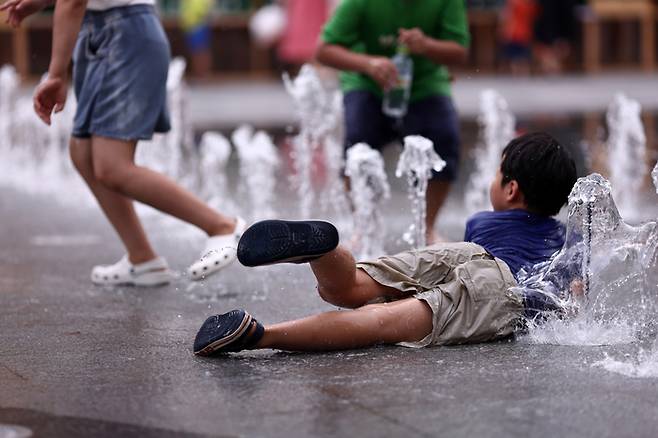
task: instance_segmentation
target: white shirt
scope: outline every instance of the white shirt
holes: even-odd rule
[[[87,9],[92,10],[105,10],[116,7],[135,5],[140,4],[155,5],[155,0],[89,0],[87,5]]]

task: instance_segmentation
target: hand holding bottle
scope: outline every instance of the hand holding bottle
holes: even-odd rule
[[[373,56],[369,58],[366,70],[366,74],[373,78],[383,90],[387,90],[395,86],[398,81],[398,71],[394,63],[390,58],[378,56]]]

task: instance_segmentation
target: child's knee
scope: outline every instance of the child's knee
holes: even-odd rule
[[[94,178],[107,188],[113,190],[120,190],[125,182],[127,177],[125,170],[118,166],[113,164],[93,162],[93,170]]]
[[[324,301],[337,306],[345,308],[352,308],[352,309],[360,307],[366,304],[361,297],[357,296],[351,289],[339,290],[335,290],[330,288],[322,287],[318,285],[317,289],[320,296]]]

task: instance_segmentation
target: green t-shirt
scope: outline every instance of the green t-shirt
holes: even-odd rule
[[[470,42],[464,0],[342,0],[332,17],[325,26],[322,33],[323,43],[340,45],[359,53],[391,57],[395,54],[399,28],[419,28],[427,35],[435,39],[455,41],[466,48]],[[450,77],[446,67],[439,65],[424,57],[412,56],[414,65],[411,100],[416,100],[435,94],[450,95]],[[355,90],[369,90],[381,96],[382,91],[375,81],[365,74],[345,71],[340,74],[341,85],[344,92]]]

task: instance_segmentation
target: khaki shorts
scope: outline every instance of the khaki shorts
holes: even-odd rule
[[[523,300],[508,289],[517,285],[507,265],[502,261],[488,254],[484,248],[472,243],[462,242],[440,244],[383,257],[376,260],[357,263],[357,267],[363,270],[378,283],[397,289],[405,295],[412,296],[427,303],[433,312],[433,331],[419,342],[400,343],[405,346],[416,347],[484,342],[512,335],[523,311]]]

